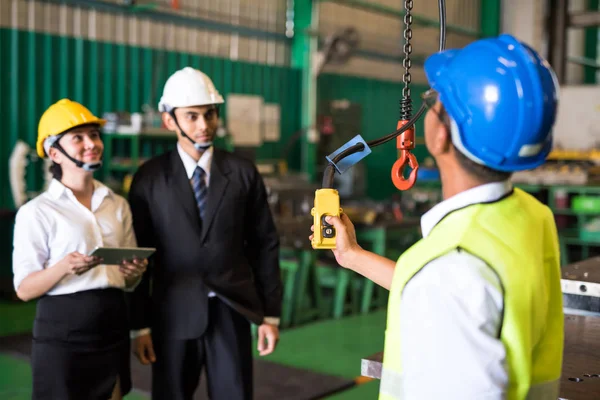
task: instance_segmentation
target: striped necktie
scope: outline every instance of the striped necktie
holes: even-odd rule
[[[206,206],[207,192],[207,188],[205,180],[205,171],[201,167],[197,166],[193,174],[192,179],[192,186],[198,209],[199,213],[201,219],[203,219],[204,213]]]

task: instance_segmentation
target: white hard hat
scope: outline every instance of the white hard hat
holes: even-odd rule
[[[191,67],[186,67],[170,75],[164,87],[163,93],[158,106],[159,111],[164,112],[170,112],[173,108],[184,107],[199,106],[224,103],[223,98],[216,89],[212,81],[207,75],[200,71]]]

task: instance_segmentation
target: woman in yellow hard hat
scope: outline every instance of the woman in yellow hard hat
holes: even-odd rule
[[[33,332],[32,362],[33,384],[33,399],[119,399],[131,389],[128,323],[124,291],[133,290],[146,268],[147,260],[134,260],[117,265],[104,265],[100,259],[87,255],[97,247],[137,247],[132,225],[130,208],[126,200],[93,178],[93,172],[101,166],[103,147],[100,131],[105,121],[93,115],[87,108],[76,102],[62,99],[48,108],[39,120],[37,150],[40,157],[52,159],[51,171],[53,178],[47,190],[21,207],[16,215],[13,260],[14,286],[18,297],[24,301],[38,299]]]

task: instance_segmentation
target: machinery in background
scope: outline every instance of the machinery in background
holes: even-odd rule
[[[159,134],[163,135],[171,133],[163,126],[161,113],[155,110],[147,104],[142,106],[142,112],[106,112],[101,116],[107,121],[103,129],[103,133],[110,134],[139,134],[143,132],[145,134]]]
[[[345,99],[336,99],[323,102],[320,107],[318,120],[319,124],[319,140],[317,148],[317,174],[323,175],[328,164],[326,157],[352,139],[362,127],[362,108],[360,104],[352,103]],[[366,169],[363,162],[355,165],[343,174],[336,174],[334,178],[334,184],[341,198],[346,199],[361,198],[365,196],[366,190]]]
[[[32,172],[32,168],[37,168],[37,164],[39,158],[35,150],[31,148],[28,144],[18,139],[8,161],[9,169],[9,178],[12,200],[16,210],[28,201],[47,189],[52,177],[49,171],[51,160],[47,158],[43,160],[43,182],[42,187],[37,190],[38,181],[34,184],[30,181],[29,186],[27,174]],[[30,186],[36,185],[36,191]]]
[[[596,149],[587,151],[554,149],[550,154],[545,164],[533,170],[521,171],[513,174],[513,182],[537,185],[579,185],[600,184],[600,151]]]
[[[25,142],[18,140],[11,154],[9,161],[9,179],[11,188],[11,192],[15,208],[18,208],[25,203],[28,199],[26,177],[26,169],[29,162],[29,158],[33,151]]]
[[[346,27],[341,30],[325,37],[322,48],[317,53],[315,59],[315,64],[312,72],[317,76],[322,72],[324,67],[329,64],[334,65],[343,65],[353,56],[359,44],[360,40],[358,32],[354,27]]]
[[[259,163],[259,170],[263,170],[262,175],[266,187],[269,205],[273,214],[276,226],[280,236],[280,242],[282,247],[301,249],[309,248],[309,243],[307,237],[312,221],[309,214],[315,191],[319,186],[311,183],[302,175],[285,173],[280,174],[276,164],[273,169],[261,168]]]

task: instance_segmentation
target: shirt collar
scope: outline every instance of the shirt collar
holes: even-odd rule
[[[207,177],[211,176],[210,175],[210,169],[212,160],[213,152],[213,145],[204,151],[197,163],[189,154],[188,155],[178,142],[177,143],[177,150],[183,163],[185,169],[189,180],[191,179],[195,170],[197,166],[200,166],[204,171]]]
[[[50,183],[47,191],[54,199],[58,199],[64,194],[73,195],[72,191],[63,184],[58,180],[53,178]],[[110,188],[98,181],[94,179],[94,192],[92,196],[94,198],[98,198],[102,199],[107,196],[112,196],[114,192]]]
[[[479,203],[492,202],[500,199],[510,193],[513,188],[511,182],[507,180],[502,182],[497,182],[481,185],[455,195],[443,201],[432,208],[421,217],[421,228],[423,237],[427,237],[433,228],[447,215],[451,212],[467,206]]]

